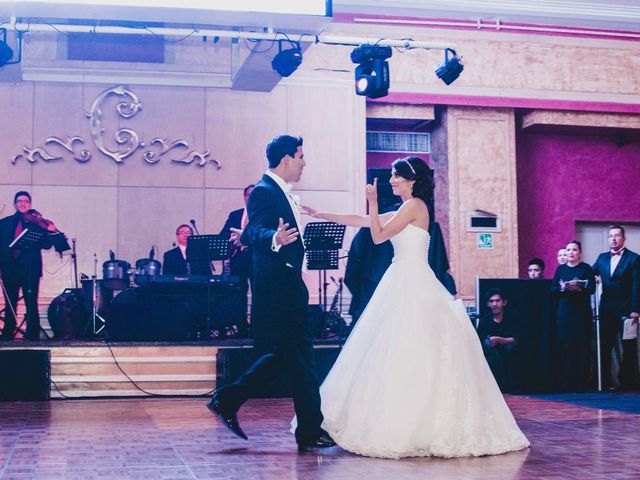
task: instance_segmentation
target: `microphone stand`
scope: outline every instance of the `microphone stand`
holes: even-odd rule
[[[74,279],[74,283],[76,291],[79,288],[78,283],[77,261],[76,244],[76,240],[77,239],[73,238],[71,239],[72,243],[72,253],[71,255],[73,263]]]
[[[596,288],[594,298],[595,321],[596,335],[596,343],[597,365],[597,388],[599,392],[602,392],[602,369],[601,346],[600,329],[599,306],[599,300],[601,296],[602,292],[601,293],[602,286],[601,281],[596,283]]]
[[[92,314],[93,334],[99,334],[105,328],[106,322],[104,318],[98,314],[98,300],[97,277],[97,265],[98,261],[96,252],[94,254],[94,273],[92,277]],[[97,320],[98,320],[102,323],[99,326]]]

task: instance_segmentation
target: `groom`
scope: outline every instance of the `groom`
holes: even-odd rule
[[[299,182],[305,164],[301,138],[284,135],[276,138],[267,146],[266,153],[269,167],[250,195],[247,206],[249,222],[241,237],[242,243],[251,247],[253,252],[253,273],[251,319],[254,337],[254,349],[262,355],[248,370],[231,384],[216,389],[208,405],[209,409],[219,416],[227,428],[242,438],[247,439],[237,419],[237,411],[248,398],[255,387],[272,382],[274,378],[283,373],[288,374],[292,385],[294,405],[298,424],[295,437],[300,451],[335,446],[333,440],[321,427],[323,417],[320,408],[319,386],[315,367],[312,336],[307,320],[308,292],[301,275],[304,253],[304,247],[300,231],[300,214],[295,198],[291,193],[292,183]]]

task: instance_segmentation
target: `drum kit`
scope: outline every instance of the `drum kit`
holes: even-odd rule
[[[102,333],[106,323],[102,316],[112,300],[120,291],[137,286],[138,277],[143,276],[147,279],[161,274],[161,263],[154,259],[155,248],[151,249],[149,257],[137,260],[133,269],[128,261],[116,259],[115,254],[111,249],[109,253],[109,259],[102,264],[102,279],[97,278],[98,255],[94,254],[94,274],[90,277],[85,274],[81,274],[81,288],[78,287],[77,264],[74,238],[72,252],[75,283],[75,288],[67,288],[57,297],[53,300],[48,309],[48,320],[55,337],[67,339],[91,337]]]

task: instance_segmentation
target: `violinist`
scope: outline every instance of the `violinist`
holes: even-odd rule
[[[5,301],[5,321],[0,340],[12,340],[15,334],[16,326],[16,319],[15,314],[20,290],[22,290],[26,309],[26,330],[25,339],[32,340],[38,340],[40,331],[40,319],[38,309],[38,296],[40,279],[43,271],[41,250],[52,248],[52,238],[56,235],[60,235],[54,223],[45,219],[36,211],[31,209],[31,195],[25,191],[18,191],[14,197],[15,213],[0,220],[0,271],[2,275],[2,288]],[[26,229],[43,233],[39,240],[35,243],[16,248],[10,246]]]

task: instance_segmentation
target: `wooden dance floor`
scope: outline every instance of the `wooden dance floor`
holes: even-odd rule
[[[511,396],[507,399],[521,427],[532,443],[530,450],[491,457],[452,459],[425,458],[397,460],[372,459],[353,455],[337,447],[319,452],[298,454],[293,437],[286,429],[293,412],[291,401],[286,399],[250,400],[242,409],[240,419],[250,441],[244,441],[231,435],[207,409],[205,398],[160,398],[61,400],[41,402],[0,402],[0,479],[239,479],[330,479],[334,480],[441,479],[581,479],[640,479],[640,394],[584,394],[579,395]]]

